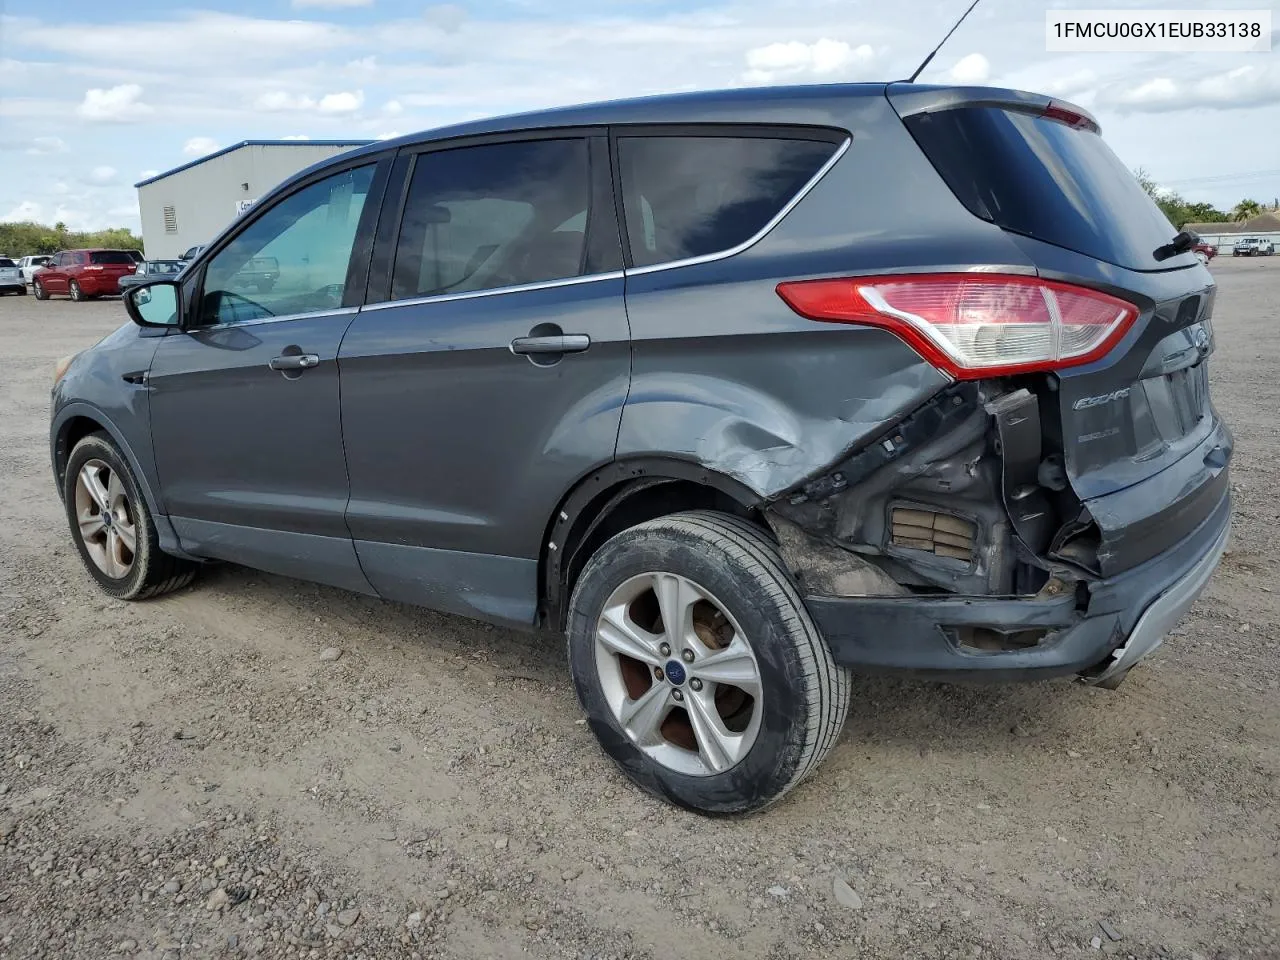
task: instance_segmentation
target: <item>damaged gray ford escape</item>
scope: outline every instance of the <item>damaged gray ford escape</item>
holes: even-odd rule
[[[1205,362],[1212,351],[1213,279],[1108,148],[1084,111],[1025,92],[890,83],[745,90],[609,103],[478,122],[363,147],[308,169],[271,192],[204,249],[182,275],[137,286],[126,297],[131,323],[59,367],[51,425],[52,460],[74,539],[90,573],[111,596],[136,600],[186,584],[201,561],[222,560],[566,638],[576,692],[603,747],[642,788],[700,812],[742,812],[770,804],[812,771],[839,737],[855,671],[900,671],[941,678],[1035,679],[1067,675],[1110,686],[1159,644],[1211,576],[1228,536],[1230,435],[1211,406]],[[267,258],[280,268],[270,291],[250,282]]]

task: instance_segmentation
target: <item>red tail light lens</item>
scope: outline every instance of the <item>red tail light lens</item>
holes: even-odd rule
[[[1105,355],[1133,323],[1139,312],[1135,305],[1095,290],[1023,276],[972,274],[938,274],[816,280],[781,283],[776,291],[793,310],[809,319],[875,326],[894,332],[936,366],[959,380],[1065,368],[1093,362]]]
[[[1095,119],[1078,108],[1052,101],[1041,113],[1044,118],[1057,121],[1079,129],[1089,130],[1095,133],[1099,132],[1099,127]]]

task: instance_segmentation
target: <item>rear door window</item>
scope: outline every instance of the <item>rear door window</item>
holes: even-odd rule
[[[132,265],[134,261],[130,253],[123,251],[98,251],[90,254],[90,262],[94,264],[105,265]]]
[[[1095,130],[1073,126],[1035,114],[992,107],[963,107],[907,116],[904,121],[912,135],[959,200],[976,215],[1006,229],[1118,265],[1136,269],[1168,269],[1174,261],[1155,261],[1154,250],[1172,239],[1176,230]]]
[[[584,273],[590,185],[587,139],[573,138],[522,141],[455,148],[421,154],[416,158],[400,229],[392,281],[392,299],[458,294],[577,277]]]
[[[617,140],[618,163],[631,257],[634,266],[647,266],[725,252],[749,240],[766,227],[806,185],[839,148],[836,142],[756,136],[656,136],[620,136]]]

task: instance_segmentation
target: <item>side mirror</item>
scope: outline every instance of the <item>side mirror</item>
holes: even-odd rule
[[[179,284],[171,280],[156,280],[132,287],[124,294],[125,307],[132,321],[142,327],[178,327],[181,319],[179,306],[180,302]]]

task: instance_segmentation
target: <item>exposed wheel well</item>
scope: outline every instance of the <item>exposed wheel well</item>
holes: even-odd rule
[[[643,522],[686,510],[714,510],[759,522],[759,498],[735,481],[687,464],[638,465],[618,463],[583,479],[564,500],[548,528],[540,560],[540,618],[543,626],[557,631],[564,630],[567,603],[581,570],[598,547],[617,533]]]
[[[55,460],[56,476],[59,492],[63,489],[66,467],[72,450],[85,436],[105,429],[101,424],[89,417],[77,416],[68,420],[60,429],[55,450]]]

